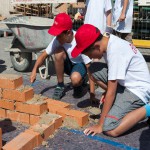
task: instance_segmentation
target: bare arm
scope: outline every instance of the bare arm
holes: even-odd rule
[[[112,14],[111,10],[110,10],[106,12],[107,20],[107,26],[111,26]]]
[[[108,81],[108,89],[105,96],[105,101],[102,112],[101,117],[99,123],[102,127],[103,126],[105,118],[110,110],[113,104],[115,98],[117,86],[118,83],[117,80],[111,80],[113,81]]]
[[[38,68],[42,65],[44,61],[48,56],[48,55],[45,50],[38,58],[35,64],[31,74],[30,77],[30,82],[33,83],[35,81],[36,77],[36,73]]]
[[[98,133],[101,133],[102,131],[103,126],[105,118],[110,110],[113,104],[115,97],[116,93],[117,85],[118,84],[116,80],[112,80],[114,81],[108,81],[108,89],[106,93],[105,100],[105,101],[102,112],[99,122],[99,124],[88,128],[87,129],[86,128],[84,132],[87,136],[88,135],[92,133],[92,137],[93,136]]]
[[[121,14],[118,20],[120,22],[124,21],[126,17],[126,13],[129,2],[129,0],[124,0],[123,7]]]
[[[94,101],[95,97],[95,85],[94,81],[91,80],[91,75],[88,68],[89,68],[90,64],[86,64],[86,66],[88,74],[89,81],[90,87],[90,100],[93,101]]]

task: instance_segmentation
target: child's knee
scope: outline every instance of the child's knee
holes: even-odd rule
[[[117,133],[112,132],[112,130],[116,128],[116,126],[117,128],[120,122],[118,119],[112,116],[111,118],[106,118],[104,122],[103,129],[103,130],[106,134],[114,137],[117,136]]]
[[[104,131],[104,135],[105,134],[112,137],[118,137],[119,135],[119,133],[115,132],[117,131],[111,130],[109,131]]]
[[[71,76],[71,81],[73,86],[75,87],[80,86],[81,82],[82,82],[82,78],[80,74],[79,73],[75,73],[75,71]]]

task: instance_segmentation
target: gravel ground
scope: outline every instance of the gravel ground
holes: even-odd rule
[[[146,123],[146,121],[141,122],[135,127],[127,133],[121,137],[115,138],[108,137],[102,134],[96,136],[102,139],[96,140],[95,138],[91,138],[87,137],[80,133],[69,130],[62,128],[57,131],[54,136],[50,138],[39,147],[35,150],[83,150],[81,149],[88,150],[105,150],[130,149],[134,148],[144,150],[150,150],[150,141],[149,143],[150,136],[150,132],[149,128]],[[80,110],[85,111],[90,113],[90,124],[93,124],[98,121],[99,115],[95,115],[91,113],[92,107],[97,107],[96,104],[91,106],[89,99],[88,87],[84,87],[83,97],[79,99],[75,99],[72,95],[74,91],[70,85],[70,80],[68,76],[65,76],[66,94],[62,99],[62,101],[71,103],[73,108]],[[34,60],[32,65],[29,71],[23,73],[19,72],[16,72],[13,68],[10,60],[9,53],[4,52],[4,48],[8,47],[11,41],[11,37],[6,38],[0,38],[0,73],[22,74],[24,81],[24,85],[30,85],[29,78],[31,71],[35,61]],[[37,79],[33,86],[35,93],[44,95],[48,97],[51,97],[57,82],[55,73],[54,72],[49,80],[42,80],[38,73]],[[28,126],[24,124],[15,123],[8,120],[2,120],[0,124],[3,130],[3,144],[10,140],[21,132],[25,130]],[[145,52],[144,53],[147,63],[150,70],[150,60],[149,51]],[[97,98],[99,98],[101,94],[102,90],[98,88],[96,91],[97,95]],[[81,131],[85,130],[84,129],[78,129]],[[104,140],[104,139],[109,140],[109,142]],[[117,146],[120,144],[122,146]]]

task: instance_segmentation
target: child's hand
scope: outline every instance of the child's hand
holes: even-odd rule
[[[36,79],[36,72],[32,71],[32,72],[30,76],[30,82],[33,83]]]
[[[90,100],[91,104],[94,104],[98,102],[98,100],[95,96],[95,94],[91,93],[90,94]]]
[[[119,16],[118,22],[121,22],[125,20],[126,16],[124,13],[121,13],[120,18]]]
[[[88,128],[84,130],[84,134],[88,136],[88,135],[92,134],[92,136],[93,136],[99,133],[102,133],[102,127],[99,125],[95,125],[93,126]]]
[[[100,104],[103,104],[105,100],[105,98],[106,92],[104,92],[101,97],[100,102]]]

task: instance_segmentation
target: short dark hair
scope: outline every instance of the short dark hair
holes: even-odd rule
[[[65,34],[69,31],[67,30],[65,30],[61,33]]]
[[[103,35],[101,33],[96,40],[89,46],[82,52],[83,54],[93,49],[91,48],[93,47],[95,42],[100,41],[103,37]]]

